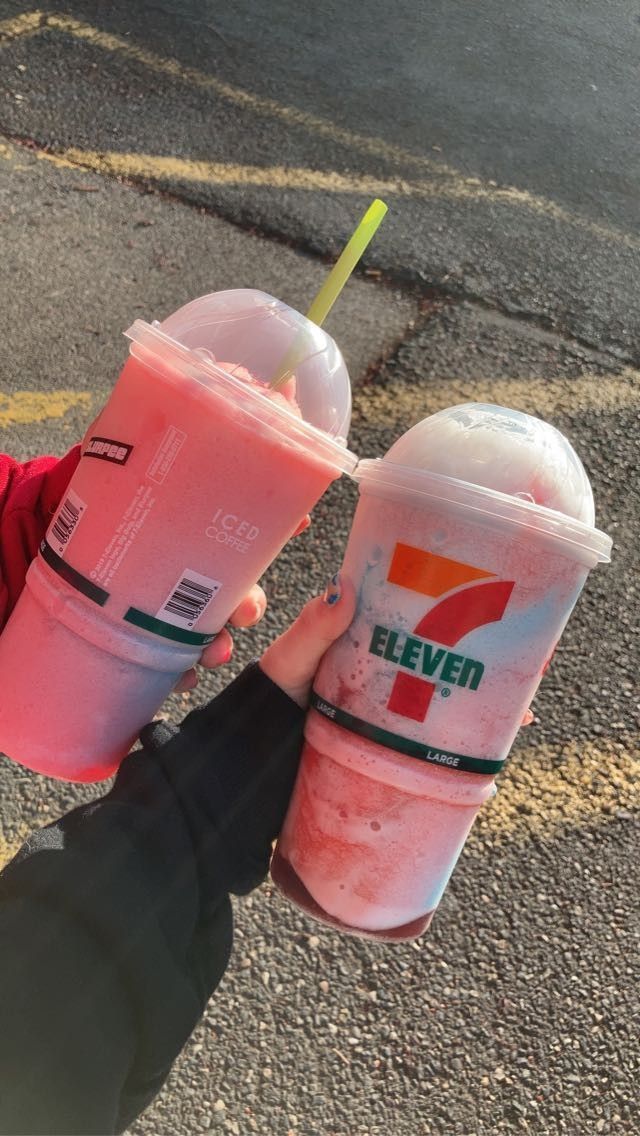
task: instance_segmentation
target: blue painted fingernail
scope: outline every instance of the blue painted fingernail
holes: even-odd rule
[[[331,578],[323,595],[323,600],[326,604],[331,606],[335,604],[341,599],[342,593],[342,584],[340,574],[336,573]]]

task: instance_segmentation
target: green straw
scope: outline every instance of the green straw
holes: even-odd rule
[[[344,249],[312,303],[306,317],[320,327],[323,323],[374,235],[388,210],[387,204],[377,198],[368,208]],[[300,349],[300,343],[296,340],[276,376],[270,385],[272,389],[276,389],[283,384],[290,375],[297,361],[296,356]]]
[[[388,206],[377,198],[367,210],[311,305],[307,313],[307,318],[321,326],[378,228],[387,212]]]

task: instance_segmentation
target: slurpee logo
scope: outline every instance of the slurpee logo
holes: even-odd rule
[[[483,678],[484,662],[451,650],[471,631],[502,619],[515,582],[498,580],[494,573],[408,545],[397,543],[387,577],[389,583],[439,600],[417,624],[412,633],[399,632],[379,625],[374,627],[369,649],[371,653],[394,663],[398,668],[387,707],[394,714],[424,722],[438,681],[442,686],[442,694],[449,693],[451,685],[477,690]]]

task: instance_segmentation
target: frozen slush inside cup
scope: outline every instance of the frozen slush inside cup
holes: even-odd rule
[[[302,414],[296,397],[297,385],[296,376],[292,375],[289,379],[276,389],[267,386],[249,372],[247,368],[237,363],[215,360],[212,356],[212,360],[224,371],[253,388],[258,390],[272,402],[302,419]]]

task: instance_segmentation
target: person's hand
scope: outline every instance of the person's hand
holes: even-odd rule
[[[350,581],[339,574],[332,578],[323,596],[315,598],[307,603],[293,624],[266,649],[259,662],[260,669],[294,701],[304,708],[307,704],[313,678],[324,654],[334,641],[347,629],[353,618],[355,610],[355,591]]]

